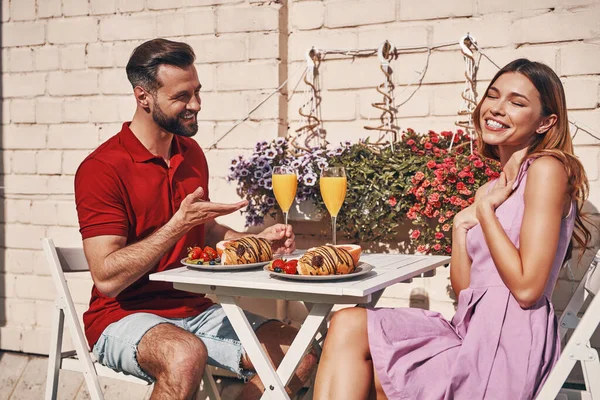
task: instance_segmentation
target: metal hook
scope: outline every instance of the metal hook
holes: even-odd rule
[[[389,73],[390,63],[394,56],[395,50],[389,42],[389,41],[385,40],[379,47],[377,53],[381,66],[384,71]]]
[[[317,62],[320,61],[320,53],[317,48],[316,50],[313,46],[306,54],[305,58],[307,63],[307,67],[311,68],[315,68]]]
[[[468,56],[473,57],[473,51],[471,50],[471,46],[473,46],[477,49],[477,44],[475,40],[470,34],[471,33],[467,33],[467,34],[463,36],[459,42],[459,46],[460,46],[463,53],[464,54]]]

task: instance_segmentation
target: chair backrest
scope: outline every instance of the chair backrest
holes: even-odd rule
[[[595,256],[589,268],[585,285],[585,288],[588,293],[594,296],[600,292],[600,249]]]

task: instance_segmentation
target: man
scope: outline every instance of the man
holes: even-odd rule
[[[87,339],[100,363],[156,383],[151,399],[192,399],[198,389],[207,362],[230,370],[244,377],[252,376],[253,367],[222,309],[203,296],[173,289],[172,284],[149,281],[148,274],[180,266],[179,260],[185,257],[188,247],[244,236],[215,222],[216,217],[231,213],[247,205],[245,201],[229,204],[212,203],[209,199],[207,162],[198,144],[190,138],[198,132],[197,115],[201,108],[200,84],[194,64],[195,54],[187,44],[160,39],[145,42],[133,51],[126,70],[133,88],[137,106],[132,122],[124,124],[121,131],[98,148],[83,161],[75,176],[75,194],[83,245],[94,283],[89,310],[83,315]],[[292,327],[249,314],[249,319],[275,365],[279,364],[297,331]],[[295,247],[292,229],[279,224],[266,229],[258,235],[272,241],[275,252],[290,253]],[[294,393],[309,376],[317,361],[310,352],[303,360],[289,388]],[[264,389],[258,377],[254,376],[241,392],[240,399],[258,399]]]

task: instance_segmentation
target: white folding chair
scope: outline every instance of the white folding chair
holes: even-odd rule
[[[600,400],[600,363],[598,353],[590,344],[591,337],[600,324],[600,259],[600,252],[599,250],[559,320],[560,338],[564,339],[569,329],[575,329],[572,335],[564,348],[558,361],[551,372],[537,398],[539,400],[569,399]],[[580,362],[583,373],[586,390],[581,391],[570,389],[561,389],[576,362]],[[588,297],[593,297],[583,316],[579,319],[578,314]]]
[[[57,292],[53,316],[45,398],[47,400],[55,400],[57,396],[59,369],[83,372],[85,381],[92,400],[104,400],[99,382],[98,376],[108,377],[140,384],[149,385],[146,381],[125,373],[117,372],[98,363],[90,351],[77,316],[72,298],[65,277],[65,273],[88,271],[89,267],[82,248],[65,248],[55,247],[52,239],[44,238],[42,242],[43,247]],[[205,399],[207,395],[212,400],[220,400],[220,396],[214,380],[207,366],[203,379],[203,388],[197,399]],[[75,351],[62,352],[63,332],[65,316]]]

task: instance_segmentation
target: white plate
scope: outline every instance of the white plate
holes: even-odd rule
[[[190,268],[209,271],[223,271],[240,270],[251,269],[260,267],[264,266],[271,261],[248,264],[228,265],[223,265],[219,264],[211,265],[206,263],[202,265],[189,263],[185,262],[185,258],[181,260],[182,264]]]
[[[293,275],[281,273],[274,272],[269,270],[267,265],[263,269],[274,277],[293,280],[308,281],[330,281],[337,280],[352,279],[366,274],[373,270],[373,266],[362,262],[356,267],[355,271],[349,274],[337,275]]]

